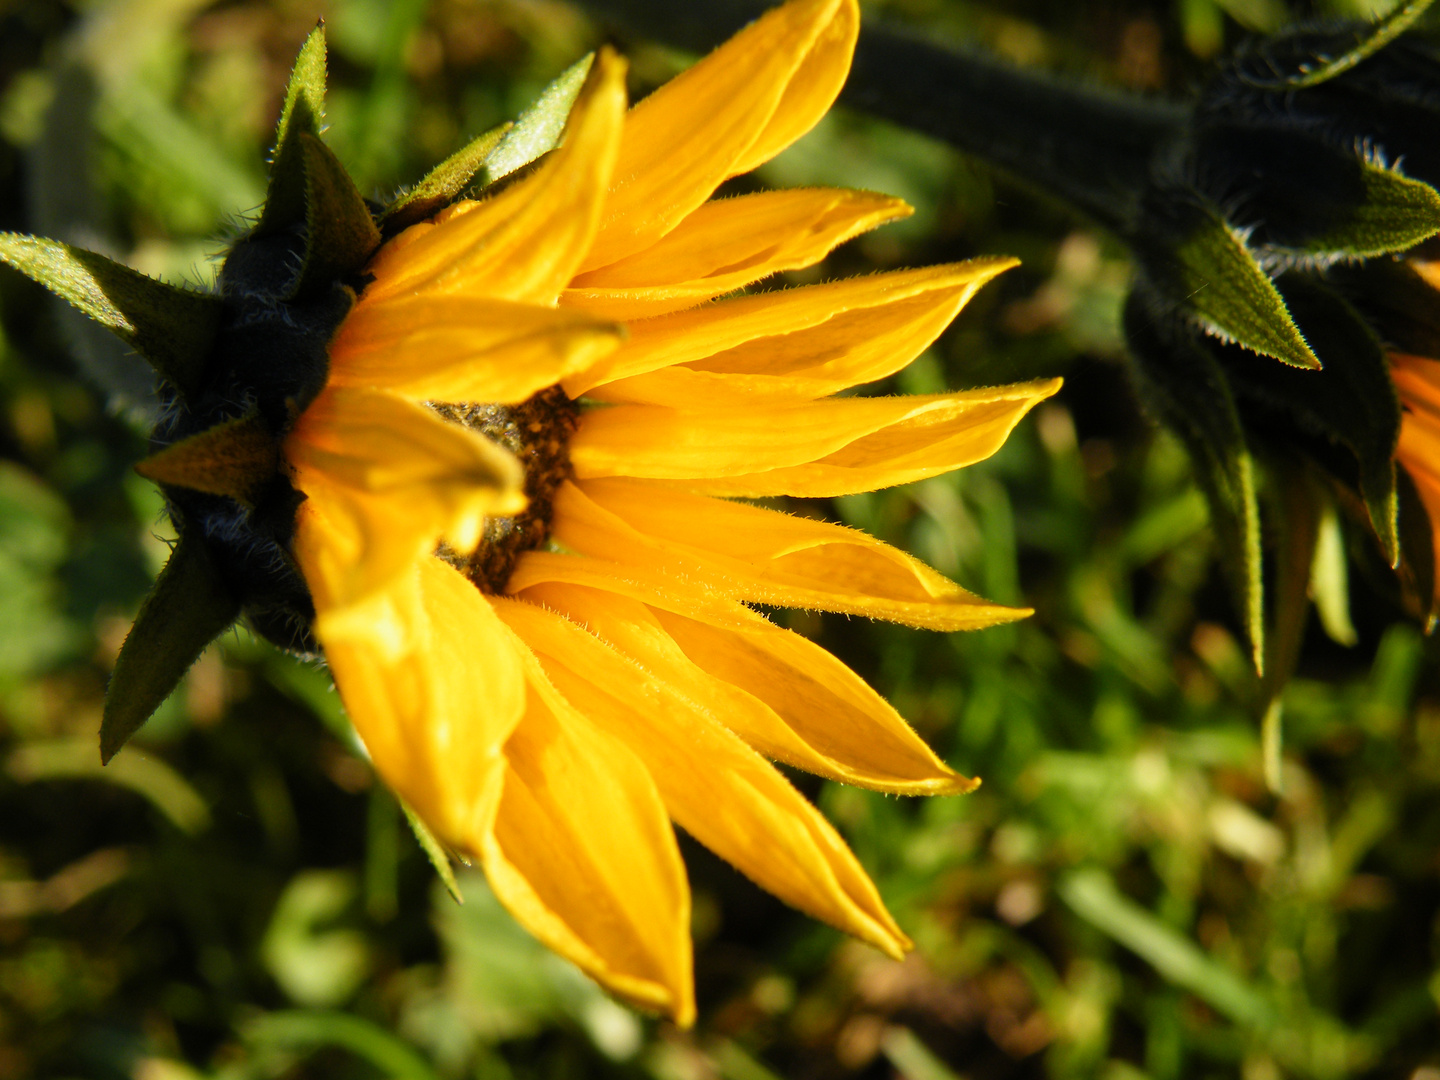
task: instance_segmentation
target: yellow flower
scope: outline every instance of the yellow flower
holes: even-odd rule
[[[724,498],[842,495],[930,477],[986,458],[1056,381],[921,397],[834,397],[837,392],[893,374],[932,342],[974,291],[1013,260],[991,259],[715,300],[777,272],[813,264],[842,241],[910,211],[901,201],[865,192],[805,189],[709,200],[717,185],[764,162],[808,130],[829,109],[847,74],[859,22],[855,0],[797,0],[767,15],[627,113],[622,60],[603,52],[571,116],[565,142],[535,169],[482,201],[463,201],[392,239],[368,265],[369,282],[331,344],[329,382],[283,443],[302,503],[293,548],[315,601],[316,629],[344,702],[380,773],[447,845],[479,861],[500,900],[535,935],[619,995],[688,1023],[694,1018],[688,892],[671,820],[780,898],[896,956],[909,946],[845,842],[765,758],[892,794],[941,794],[970,790],[867,685],[829,654],[750,609],[751,602],[853,613],[946,631],[988,626],[1026,614],[975,597],[906,554],[852,530]]]

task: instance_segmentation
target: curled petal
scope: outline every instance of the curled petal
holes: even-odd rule
[[[983,628],[1023,617],[1030,612],[992,604],[968,592],[908,554],[856,530],[734,502],[661,489],[644,482],[610,479],[564,485],[555,501],[554,536],[571,550],[618,563],[642,563],[683,576],[704,577],[737,601],[857,614],[943,631]]]
[[[742,296],[633,323],[625,346],[589,370],[564,382],[571,396],[598,391],[600,399],[673,402],[649,396],[647,383],[634,377],[682,365],[704,372],[771,377],[782,391],[786,380],[814,381],[831,384],[810,397],[880,378],[901,368],[931,342],[981,285],[1015,264],[1015,260],[994,258],[848,279],[827,284]],[[621,379],[627,385],[608,388]]]
[[[337,607],[319,565],[337,541],[315,506],[303,505],[297,523],[296,554],[310,584],[317,611],[316,630],[346,709],[382,778],[418,813],[445,844],[475,854],[471,839],[488,831],[500,793],[504,763],[502,749],[523,713],[525,695],[521,663],[514,642],[483,596],[461,575],[435,558],[423,558],[398,577],[372,608],[384,607],[381,618],[334,623],[327,618]]]
[[[525,717],[507,742],[503,789],[491,831],[477,839],[483,866],[498,899],[536,937],[617,994],[647,1008],[663,1010],[684,1026],[694,1021],[689,888],[665,807],[645,766],[623,743],[595,726],[556,691],[529,650],[516,642],[524,654],[528,696]]]
[[[417,401],[517,403],[575,373],[580,372],[615,349],[624,338],[624,327],[578,312],[484,297],[406,294],[375,303],[357,305],[343,323],[331,348],[330,385],[377,388]]]
[[[736,603],[717,613],[676,604],[662,593],[649,592],[633,578],[618,576],[607,582],[601,577],[583,587],[551,582],[526,588],[521,597],[560,612],[589,629],[709,713],[762,754],[834,780],[894,794],[925,795],[965,793],[976,784],[943,765],[898,714],[862,680],[827,652]],[[693,619],[670,611],[677,607]]]
[[[829,189],[796,189],[759,193],[704,203],[660,241],[635,255],[575,279],[561,297],[561,303],[607,318],[635,320],[691,307],[782,271],[813,265],[846,240],[912,212],[902,200],[867,192]]]
[[[381,392],[330,386],[307,408],[286,440],[284,452],[294,471],[296,487],[321,506],[335,536],[346,538],[318,556],[312,570],[324,575],[338,608],[354,604],[379,591],[445,537],[462,549],[474,546],[486,514],[515,514],[525,507],[523,470],[512,455],[475,433],[443,421],[428,409]]]
[[[695,700],[639,657],[630,657],[563,617],[534,604],[500,600],[497,607],[501,617],[536,651],[553,683],[592,721],[631,748],[655,780],[670,815],[688,832],[764,888],[797,907],[898,957],[909,944],[884,908],[872,883],[837,833],[785,778],[728,730],[703,700]],[[621,605],[638,606],[617,597]]]
[[[873,490],[938,475],[982,460],[994,453],[1029,409],[1059,389],[1059,379],[938,395],[883,398],[852,398],[728,408],[682,410],[623,404],[586,413],[571,445],[575,475],[582,479],[617,476],[684,482],[683,487],[715,494],[759,497],[776,495],[831,496]]]
[[[792,0],[751,24],[705,58],[639,102],[629,114],[602,227],[582,268],[586,272],[612,263],[652,245],[702,204],[723,180],[758,166],[810,129],[830,107],[845,81],[859,28],[856,0]]]
[[[531,174],[484,201],[460,203],[432,219],[412,227],[382,248],[366,270],[376,279],[364,290],[361,306],[409,293],[461,295],[551,305],[576,271],[594,235],[616,159],[625,107],[625,62],[608,50],[602,50],[572,113],[564,143]]]

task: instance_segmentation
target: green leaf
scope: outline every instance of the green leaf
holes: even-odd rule
[[[464,901],[448,855],[443,847],[416,812],[406,803],[396,797],[419,844],[439,876],[447,891],[457,904],[463,904]]]
[[[1268,999],[1227,966],[1204,952],[1194,941],[1121,893],[1109,875],[1098,869],[1076,870],[1060,880],[1057,890],[1062,900],[1086,921],[1148,962],[1168,981],[1194,994],[1230,1020],[1248,1028],[1269,1028],[1275,1024],[1275,1010]]]
[[[277,130],[265,207],[255,229],[256,234],[272,233],[305,223],[307,208],[307,182],[301,134],[319,138],[323,119],[326,84],[326,48],[324,24],[321,20],[310,33],[299,52],[288,83]]]
[[[438,1080],[438,1074],[423,1057],[404,1040],[371,1021],[341,1012],[326,1010],[292,1010],[262,1014],[246,1022],[241,1030],[244,1040],[256,1049],[297,1051],[305,1055],[330,1046],[344,1049],[370,1064],[379,1074],[392,1080]]]
[[[1225,372],[1189,329],[1163,313],[1163,304],[1139,284],[1126,301],[1123,319],[1125,334],[1144,388],[1162,420],[1176,433],[1188,451],[1197,480],[1209,504],[1212,523],[1220,549],[1222,568],[1250,644],[1252,660],[1257,671],[1263,670],[1265,653],[1260,525],[1252,459]]]
[[[20,782],[62,779],[92,779],[128,789],[147,800],[176,827],[188,835],[195,835],[209,828],[212,821],[206,802],[188,781],[160,758],[137,753],[127,755],[107,767],[96,760],[93,743],[86,737],[25,741],[11,753],[5,764],[7,773]]]
[[[1396,566],[1399,554],[1397,527],[1398,505],[1393,457],[1400,430],[1400,407],[1383,346],[1369,326],[1340,294],[1306,276],[1291,272],[1277,282],[1294,317],[1325,362],[1325,370],[1309,372],[1272,365],[1255,365],[1235,350],[1219,350],[1237,396],[1291,417],[1302,433],[1350,450],[1356,471],[1339,470],[1338,479],[1357,485],[1388,564]],[[1265,429],[1273,425],[1269,417],[1255,421]]]
[[[394,200],[380,215],[380,226],[386,235],[393,235],[414,224],[427,219],[456,200],[475,183],[477,176],[503,137],[513,125],[506,123],[480,136],[436,167],[408,192]]]
[[[363,197],[334,153],[316,136],[303,132],[297,138],[303,160],[306,185],[306,242],[304,266],[291,295],[302,297],[318,291],[328,291],[336,281],[357,273],[381,243],[381,236]]]
[[[1430,185],[1368,160],[1360,160],[1359,191],[1347,205],[1346,219],[1305,241],[1300,250],[1310,254],[1339,255],[1354,257],[1372,257],[1408,249],[1440,232],[1440,194]]]
[[[100,734],[101,761],[106,764],[147,720],[173,690],[210,641],[225,630],[240,614],[240,604],[221,577],[203,542],[182,535],[155,586],[142,605],[133,626],[122,647],[107,689]]]
[[[0,233],[0,259],[62,298],[131,345],[165,379],[186,395],[194,395],[203,384],[206,366],[223,306],[218,297],[176,287],[149,277],[94,252],[55,241],[20,234]]]
[[[1137,254],[1156,287],[1175,305],[1215,336],[1298,368],[1319,368],[1321,363],[1292,317],[1281,294],[1249,248],[1245,237],[1213,210],[1186,197],[1167,200],[1137,240]]]
[[[574,64],[553,81],[530,108],[524,112],[506,133],[485,163],[477,186],[485,187],[525,166],[556,147],[561,139],[572,108],[584,84],[594,60],[593,52]]]

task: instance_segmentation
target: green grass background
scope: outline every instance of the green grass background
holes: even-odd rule
[[[450,901],[354,743],[327,677],[237,630],[208,651],[169,703],[107,770],[95,744],[105,679],[132,615],[166,552],[158,495],[129,468],[144,452],[144,435],[94,380],[138,393],[131,359],[15,273],[0,276],[0,1078],[649,1078],[668,1080],[1237,1077],[1440,1077],[1440,694],[1434,645],[1401,618],[1383,567],[1357,533],[1350,591],[1358,645],[1334,645],[1312,619],[1298,676],[1285,694],[1284,794],[1263,785],[1254,687],[1216,569],[1203,504],[1176,443],[1149,424],[1128,385],[1115,317],[1130,273],[1121,249],[1061,209],[935,142],[840,111],[758,175],[760,184],[834,183],[903,195],[918,213],[847,247],[803,280],[1001,252],[1022,256],[893,387],[913,393],[1063,373],[1068,383],[991,461],[945,478],[813,507],[907,548],[980,593],[1036,609],[1024,624],[951,637],[829,616],[780,615],[830,647],[891,698],[953,766],[986,782],[964,799],[894,799],[796,777],[850,839],[918,949],[898,964],[788,910],[688,841],[701,1020],[687,1033],[619,1006],[514,926],[472,872],[462,875],[464,907]],[[332,45],[329,139],[366,191],[388,195],[473,135],[516,113],[564,66],[606,39],[626,49],[638,95],[690,59],[597,23],[561,0],[0,0],[0,225],[99,247],[149,272],[196,283],[264,192],[264,154],[293,52],[323,11]],[[1362,0],[1287,6],[1280,0],[885,0],[864,12],[1034,67],[1137,92],[1183,94],[1239,35],[1314,14],[1366,14]]]

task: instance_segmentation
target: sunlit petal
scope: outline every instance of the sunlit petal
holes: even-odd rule
[[[345,321],[331,347],[330,385],[380,388],[417,401],[516,403],[576,372],[582,371],[616,348],[624,338],[624,327],[578,312],[484,297],[412,294],[357,307]]]
[[[588,83],[574,108],[563,144],[532,173],[480,203],[467,204],[414,227],[382,249],[367,269],[376,279],[363,292],[361,306],[403,294],[462,295],[551,305],[574,275],[595,233],[616,159],[625,112],[625,63],[609,50],[600,51]]]
[[[1029,409],[1059,389],[1058,379],[940,395],[883,398],[844,398],[792,404],[760,404],[748,409],[683,410],[625,404],[591,411],[584,416],[572,444],[572,461],[578,478],[621,476],[683,482],[685,487],[714,494],[750,496],[832,496],[872,490],[937,475],[982,460],[994,453]]]
[[[952,317],[980,286],[1016,262],[1009,259],[981,259],[968,262],[854,278],[831,283],[738,297],[633,323],[625,346],[583,374],[566,380],[565,387],[573,396],[593,391],[609,383],[682,364],[704,371],[831,380],[843,387],[879,378],[903,366],[943,328],[937,312],[948,311]],[[865,342],[864,333],[891,334],[918,323],[909,336],[871,347]],[[916,340],[923,340],[904,361],[896,358]],[[885,309],[913,299],[919,302],[894,313]]]
[[[694,1019],[689,889],[668,815],[646,767],[623,743],[598,728],[555,691],[532,654],[523,645],[528,695],[525,716],[505,747],[507,766],[493,829],[477,839],[483,866],[497,897],[536,937],[617,994],[648,1008],[664,1010],[684,1026]]]
[[[383,599],[389,620],[343,621],[337,626],[326,619],[337,607],[322,563],[336,542],[314,507],[306,506],[299,517],[296,554],[309,581],[317,612],[316,629],[349,717],[381,775],[445,843],[463,851],[471,838],[488,830],[499,794],[504,762],[502,749],[524,711],[524,682],[515,645],[487,602],[465,578],[436,559],[421,559],[392,582]]]
[[[638,103],[628,115],[603,224],[582,269],[591,271],[638,252],[655,242],[701,205],[725,179],[753,169],[810,129],[827,110],[843,85],[858,32],[858,10],[854,0],[799,0],[772,10],[703,59]]]
[[[1026,616],[1030,612],[993,604],[967,591],[909,555],[853,529],[734,502],[661,489],[644,482],[611,479],[564,486],[555,501],[555,537],[570,550],[619,563],[640,563],[713,580],[734,599],[762,604],[843,612],[944,631],[982,628]]]
[[[601,317],[631,320],[646,318],[689,307],[736,290],[781,271],[801,268],[819,261],[840,243],[912,211],[902,200],[866,192],[829,189],[796,189],[760,193],[705,203],[656,244],[635,255],[575,279],[561,297],[562,304],[583,309]]]
[[[524,508],[523,473],[514,456],[475,433],[445,422],[429,410],[384,393],[335,387],[325,390],[302,416],[285,442],[285,454],[293,469],[297,488],[322,506],[334,529],[352,539],[343,552],[338,548],[326,555],[323,568],[339,606],[356,603],[384,587],[415,560],[430,553],[441,538],[449,538],[462,549],[474,546],[485,515],[514,513]]]
[[[648,663],[648,656],[630,657],[568,620],[534,604],[500,601],[497,612],[538,654],[554,685],[598,726],[627,745],[643,762],[655,781],[670,814],[685,830],[776,896],[896,956],[908,946],[862,869],[834,830],[782,776],[722,725],[724,719],[668,681]]]

